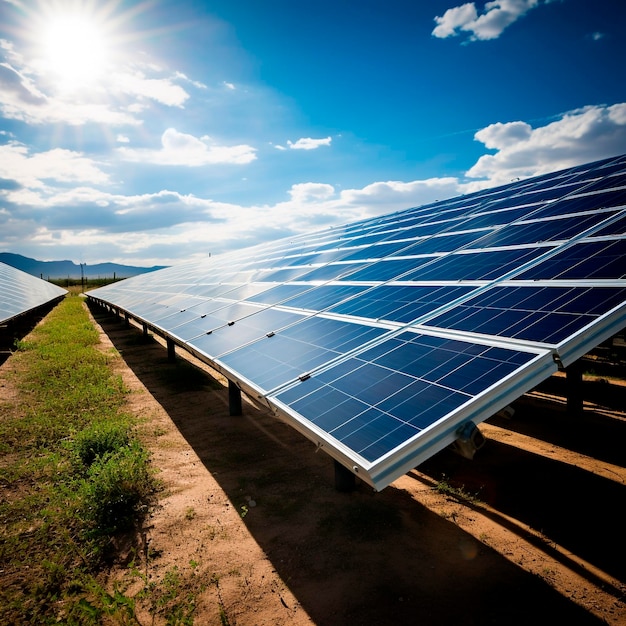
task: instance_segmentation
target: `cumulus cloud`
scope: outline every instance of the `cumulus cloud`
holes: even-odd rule
[[[307,182],[295,184],[288,190],[284,201],[269,205],[244,205],[221,202],[168,190],[138,195],[123,195],[86,185],[65,189],[23,178],[21,183],[33,185],[0,191],[7,214],[0,216],[0,249],[20,248],[21,253],[41,258],[46,247],[54,245],[54,255],[63,254],[75,259],[77,250],[85,250],[87,262],[134,257],[141,258],[141,263],[168,264],[184,253],[185,258],[210,251],[216,254],[228,250],[336,225],[459,194],[464,188],[455,178],[408,182],[391,181],[375,183],[362,188],[339,190],[327,183]],[[0,168],[0,179],[4,177]]]
[[[171,78],[151,78],[146,76],[143,72],[136,71],[134,72],[125,72],[117,73],[111,77],[111,82],[110,87],[114,93],[130,95],[155,101],[166,106],[177,107],[182,107],[187,99],[189,98],[189,94],[181,87],[173,82]]]
[[[473,41],[478,40],[489,40],[498,38],[504,30],[532,9],[539,5],[539,0],[496,0],[485,3],[483,12],[479,15],[474,2],[467,3],[447,10],[443,15],[434,18],[437,25],[432,32],[432,35],[438,38],[445,38],[455,36],[465,32],[469,34],[469,39]]]
[[[114,107],[107,103],[85,102],[47,95],[39,87],[35,81],[7,63],[1,63],[0,68],[0,111],[5,118],[17,120],[36,125],[64,123],[75,126],[82,125],[89,122],[94,122],[110,125],[137,125],[142,122],[127,111]]]
[[[497,153],[482,156],[467,172],[467,177],[486,178],[493,184],[507,183],[514,178],[537,175],[626,152],[626,102],[609,106],[589,106],[566,113],[559,119],[544,126],[534,128],[529,124],[521,121],[493,124],[477,132],[474,138]]]
[[[35,86],[32,81],[17,70],[8,63],[0,63],[0,88],[5,93],[5,97],[10,93],[12,94],[14,101],[20,101],[32,105],[42,105],[46,103],[46,98]]]
[[[520,142],[527,141],[532,134],[532,127],[524,122],[518,121],[504,124],[499,122],[482,129],[475,134],[475,139],[481,142],[489,149],[500,149],[515,145],[519,145]]]
[[[44,187],[46,182],[69,183],[85,183],[100,184],[108,182],[108,175],[102,171],[96,162],[77,152],[64,149],[56,149],[31,155],[26,146],[14,141],[0,146],[0,178],[13,181],[21,187],[38,189]]]
[[[330,146],[332,142],[332,137],[316,139],[309,137],[301,138],[294,142],[290,140],[287,141],[287,145],[289,149],[300,150],[314,150],[324,146]],[[287,148],[281,145],[276,145],[275,147],[280,150],[286,150]]]
[[[5,194],[6,206],[15,221],[26,216],[51,232],[63,229],[81,231],[88,228],[101,233],[114,233],[164,229],[184,224],[202,222],[206,225],[223,220],[222,216],[212,214],[222,211],[225,205],[188,194],[165,190],[154,193],[131,195],[115,194],[92,187],[80,186],[70,189],[53,191],[49,188],[33,190],[19,190]],[[25,214],[21,208],[27,206],[29,210]]]
[[[278,216],[296,216],[292,228],[297,232],[306,231],[305,225],[318,224],[335,225],[425,204],[460,194],[465,192],[464,183],[455,177],[444,177],[405,182],[399,181],[376,182],[360,188],[338,190],[330,184],[308,182],[293,185],[289,192],[290,199],[271,208]]]
[[[367,207],[367,214],[384,213],[429,203],[461,193],[461,187],[457,178],[453,177],[435,178],[407,182],[397,181],[376,182],[359,189],[344,190],[341,194],[341,200],[348,205]]]
[[[211,138],[206,136],[199,138],[192,135],[180,132],[173,128],[168,128],[161,137],[161,149],[157,150],[145,149],[135,149],[124,147],[118,148],[117,153],[124,160],[128,161],[177,166],[199,166],[215,164],[248,164],[256,159],[256,149],[246,144],[227,146],[217,144]]]
[[[333,186],[328,184],[316,183],[308,182],[310,183],[301,183],[292,185],[289,194],[292,200],[298,202],[308,202],[312,201],[316,202],[326,200],[330,198],[334,195],[335,191]]]

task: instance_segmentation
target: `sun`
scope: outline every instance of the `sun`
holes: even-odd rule
[[[77,89],[94,84],[105,74],[109,53],[104,25],[98,23],[94,16],[76,13],[54,15],[43,27],[41,42],[42,63],[50,78],[57,81],[60,88],[67,89]]]
[[[137,47],[144,39],[146,35],[141,19],[159,0],[141,0],[137,3],[124,0],[7,0],[17,7],[13,28],[17,37],[23,44],[20,61],[26,67],[29,78],[35,80],[45,94],[53,97],[70,98],[74,101],[83,100],[95,100],[110,91],[107,87],[134,62]]]

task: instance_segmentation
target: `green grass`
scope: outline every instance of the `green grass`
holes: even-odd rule
[[[464,486],[453,486],[447,479],[444,474],[441,479],[434,488],[439,493],[457,500],[468,503],[479,504],[481,503],[477,493],[474,494],[467,491]]]
[[[130,612],[129,599],[105,593],[97,583],[97,574],[114,554],[115,539],[140,523],[150,504],[156,488],[147,453],[136,436],[132,417],[123,411],[126,391],[121,378],[112,374],[110,360],[114,357],[97,349],[99,338],[81,298],[70,295],[58,305],[27,339],[16,343],[14,384],[19,391],[19,403],[3,402],[0,424],[0,624],[99,624],[103,616]]]

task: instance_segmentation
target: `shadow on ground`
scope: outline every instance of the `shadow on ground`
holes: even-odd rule
[[[166,349],[159,343],[142,338],[141,332],[94,308],[91,312],[135,374],[164,409],[238,510],[252,497],[258,505],[243,519],[248,529],[315,624],[357,626],[471,624],[597,624],[604,623],[556,591],[540,577],[531,574],[419,502],[406,491],[392,486],[377,494],[363,483],[351,494],[334,490],[333,464],[327,454],[315,453],[314,446],[294,430],[245,402],[243,417],[228,416],[228,392],[205,372],[193,369],[185,360],[168,363]],[[515,516],[600,568],[623,580],[626,574],[615,541],[621,541],[619,504],[626,494],[624,486],[594,476],[573,467],[491,441],[473,463],[445,451],[419,468],[437,480],[444,476],[480,493],[479,497],[505,515]],[[609,434],[624,441],[624,422],[619,433]]]
[[[32,331],[35,327],[58,303],[58,298],[52,301],[29,311],[0,325],[0,366],[6,361],[15,349],[16,342],[22,339]]]

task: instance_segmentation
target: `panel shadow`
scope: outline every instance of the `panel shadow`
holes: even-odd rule
[[[228,391],[206,372],[180,359],[168,363],[166,350],[160,343],[142,338],[140,330],[125,325],[94,307],[92,313],[130,368],[161,405],[238,511],[251,495],[258,505],[242,520],[281,577],[315,624],[378,626],[412,624],[502,624],[513,625],[550,623],[601,624],[601,620],[558,593],[540,577],[530,574],[422,504],[405,491],[391,487],[378,494],[362,483],[353,493],[340,493],[334,489],[332,461],[326,454],[316,454],[314,445],[268,413],[245,403],[242,418],[228,415]],[[552,467],[539,466],[537,471],[521,466],[528,457],[510,458],[511,470],[484,465],[484,477],[490,479],[489,470],[504,477],[494,494],[495,502],[532,521],[535,509],[550,506],[542,489],[540,505],[532,496],[543,480],[546,486],[582,477],[568,474],[551,477]],[[561,505],[579,515],[583,502],[577,493],[573,504],[564,497]],[[523,492],[524,497],[517,499],[499,491]]]

